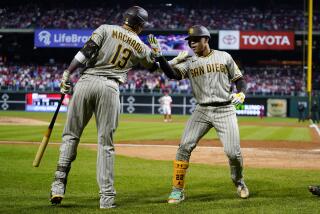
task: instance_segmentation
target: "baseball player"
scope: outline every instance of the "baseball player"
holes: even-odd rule
[[[163,109],[164,118],[164,122],[170,122],[172,121],[171,114],[171,108],[172,100],[171,95],[170,97],[167,91],[165,91],[163,96],[159,99],[159,101],[161,105],[162,111]]]
[[[117,127],[120,110],[119,91],[119,84],[125,82],[128,70],[139,63],[151,70],[159,68],[151,56],[151,50],[139,39],[138,35],[148,23],[148,12],[141,7],[135,6],[128,9],[124,14],[124,22],[123,26],[111,25],[102,25],[94,31],[92,35],[81,50],[77,53],[66,71],[64,71],[61,83],[61,93],[65,94],[71,92],[70,79],[70,74],[77,68],[81,66],[85,66],[83,74],[75,86],[73,96],[69,105],[67,118],[62,137],[62,141],[58,163],[51,189],[51,204],[60,204],[64,196],[67,183],[67,177],[71,167],[71,163],[75,160],[77,153],[77,148],[82,132],[94,113],[98,131],[97,179],[100,191],[100,208],[114,208],[116,192],[114,188],[114,164],[115,154],[113,140],[113,135]]]
[[[245,96],[246,84],[238,67],[230,55],[226,52],[210,49],[209,45],[210,33],[204,26],[196,25],[189,29],[187,38],[189,45],[194,52],[194,56],[188,57],[184,62],[171,66],[161,54],[161,50],[157,40],[150,34],[149,41],[157,61],[159,61],[161,68],[169,78],[176,79],[189,78],[195,99],[197,100],[198,104],[187,123],[178,149],[174,163],[173,182],[173,189],[168,199],[168,203],[179,203],[185,199],[184,193],[185,179],[191,153],[199,141],[211,128],[215,128],[219,138],[224,147],[224,151],[228,157],[231,171],[231,178],[237,189],[237,192],[240,198],[249,198],[249,191],[244,181],[242,171],[243,167],[238,126],[235,106],[244,102]],[[230,90],[232,81],[236,84],[238,93],[231,94]]]

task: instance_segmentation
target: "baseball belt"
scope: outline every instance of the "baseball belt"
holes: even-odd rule
[[[211,106],[214,107],[219,107],[229,105],[231,104],[231,101],[228,101],[224,102],[218,102],[206,103],[200,104],[200,106],[205,107]]]

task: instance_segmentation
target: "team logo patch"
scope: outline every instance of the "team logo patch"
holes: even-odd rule
[[[191,28],[189,30],[189,35],[193,34],[194,30],[195,29]]]

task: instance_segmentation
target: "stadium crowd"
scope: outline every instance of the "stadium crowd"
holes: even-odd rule
[[[249,94],[280,94],[291,95],[292,92],[301,93],[305,90],[305,79],[303,75],[302,68],[301,66],[293,66],[283,65],[281,66],[273,66],[251,67],[245,67],[244,71],[245,71],[244,75],[247,82],[247,89]]]
[[[248,94],[272,94],[291,95],[304,93],[305,89],[305,77],[301,71],[301,66],[277,65],[279,66],[248,66],[244,67],[244,76],[247,82],[248,90]],[[0,63],[0,89],[9,90],[29,90],[52,91],[59,91],[59,83],[63,71],[67,66],[66,64],[50,65],[16,65],[8,66]],[[120,88],[122,92],[160,92],[163,90],[170,90],[171,93],[191,93],[190,81],[186,79],[179,81],[169,80],[164,74],[159,72],[151,73],[145,70],[137,69],[129,71],[127,82],[121,85]],[[314,85],[320,86],[320,75],[314,75]],[[72,75],[72,81],[75,83],[81,75],[77,72]]]
[[[232,8],[227,9],[221,8],[205,8],[197,9],[175,5],[171,7],[164,6],[160,7],[146,8],[149,12],[150,16],[150,28],[155,29],[186,29],[192,25],[200,23],[210,29],[217,30],[227,29],[238,30],[304,30],[306,22],[302,8],[294,9],[291,8],[285,9],[276,8],[272,9],[260,9],[256,7],[248,7],[240,9]],[[28,4],[15,7],[0,8],[0,28],[39,28],[90,29],[94,29],[103,24],[120,24],[122,21],[122,16],[124,9],[119,6],[109,7],[99,6],[101,7],[80,7],[76,9],[60,8],[59,7],[48,9],[39,6],[35,4]],[[314,21],[314,30],[320,30],[320,12],[315,10]]]

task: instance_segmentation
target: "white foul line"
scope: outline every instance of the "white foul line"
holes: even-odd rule
[[[320,132],[319,127],[315,124],[310,125],[311,128],[315,128],[315,129],[319,136],[320,136]]]

